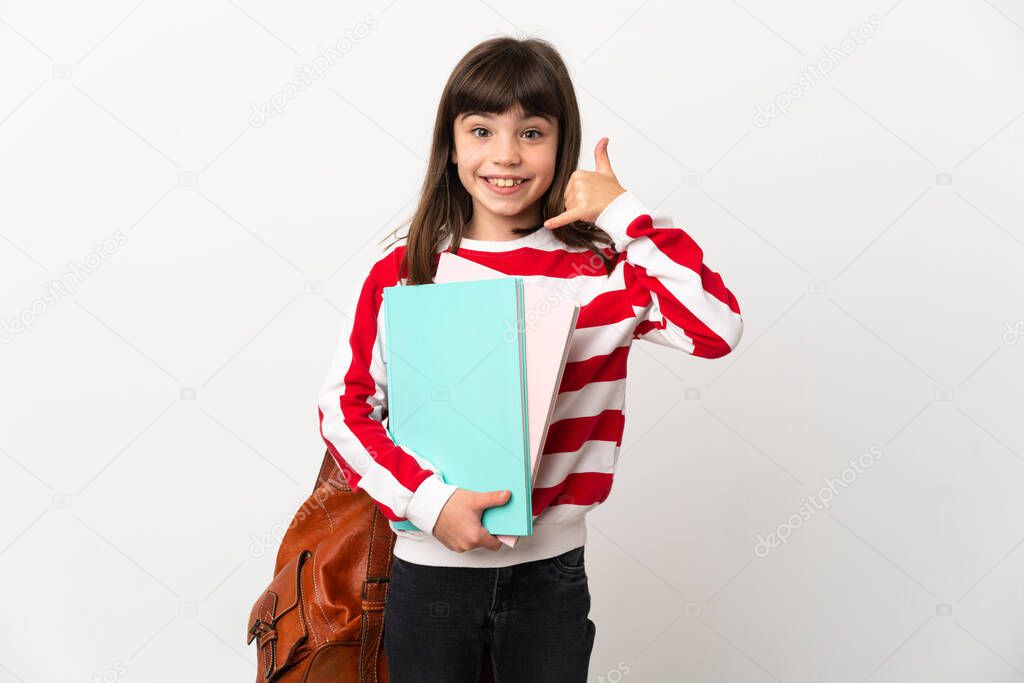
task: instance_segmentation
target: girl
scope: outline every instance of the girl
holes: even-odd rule
[[[478,680],[486,644],[496,678],[503,683],[585,682],[595,634],[584,562],[585,515],[609,496],[623,431],[627,356],[634,338],[665,345],[705,358],[718,358],[734,349],[743,331],[739,305],[720,277],[703,263],[701,249],[690,235],[621,186],[609,161],[607,137],[596,143],[594,172],[576,170],[582,138],[579,111],[569,74],[558,52],[544,40],[501,37],[478,44],[458,63],[444,87],[437,112],[427,176],[409,231],[373,265],[354,301],[348,325],[318,399],[321,434],[353,489],[365,489],[390,521],[410,520],[421,532],[397,529],[393,568],[385,608],[385,650],[393,683]],[[386,360],[382,355],[382,288],[432,283],[440,252],[447,251],[569,297],[581,305],[532,497],[534,533],[508,548],[481,526],[482,510],[506,503],[509,491],[474,492],[453,486],[422,456],[391,441],[381,421],[387,416]]]

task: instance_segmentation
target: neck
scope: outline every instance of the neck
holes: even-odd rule
[[[514,233],[512,229],[531,227],[537,225],[542,222],[542,215],[539,202],[527,210],[514,216],[504,216],[490,212],[475,205],[473,214],[464,229],[463,238],[487,241],[507,241],[519,238],[523,235]]]

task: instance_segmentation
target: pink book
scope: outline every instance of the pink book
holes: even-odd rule
[[[575,328],[580,308],[578,304],[553,291],[524,283],[524,323],[527,375],[528,414],[530,448],[531,482],[536,482],[542,447],[545,441],[566,362],[572,333]],[[511,276],[448,252],[442,252],[434,281],[438,283],[500,278]],[[515,546],[518,536],[498,535],[500,541],[511,547]]]

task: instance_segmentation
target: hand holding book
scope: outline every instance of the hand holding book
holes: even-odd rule
[[[511,492],[507,490],[500,491],[478,492],[459,488],[451,496],[443,508],[434,526],[433,535],[452,551],[461,552],[481,547],[497,551],[502,545],[501,541],[481,525],[482,510],[506,504]]]

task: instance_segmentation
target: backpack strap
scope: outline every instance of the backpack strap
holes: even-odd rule
[[[376,683],[384,626],[384,610],[392,563],[394,542],[396,537],[377,505],[372,505],[373,516],[370,528],[370,540],[367,564],[367,575],[362,587],[362,619],[360,662],[360,683]]]
[[[377,683],[379,662],[384,630],[384,609],[391,572],[394,545],[396,536],[376,503],[370,506],[372,513],[369,529],[369,538],[365,577],[361,590],[362,613],[361,619],[359,683]],[[317,487],[332,479],[341,484],[343,489],[350,490],[347,481],[332,454],[327,449],[317,480]]]

